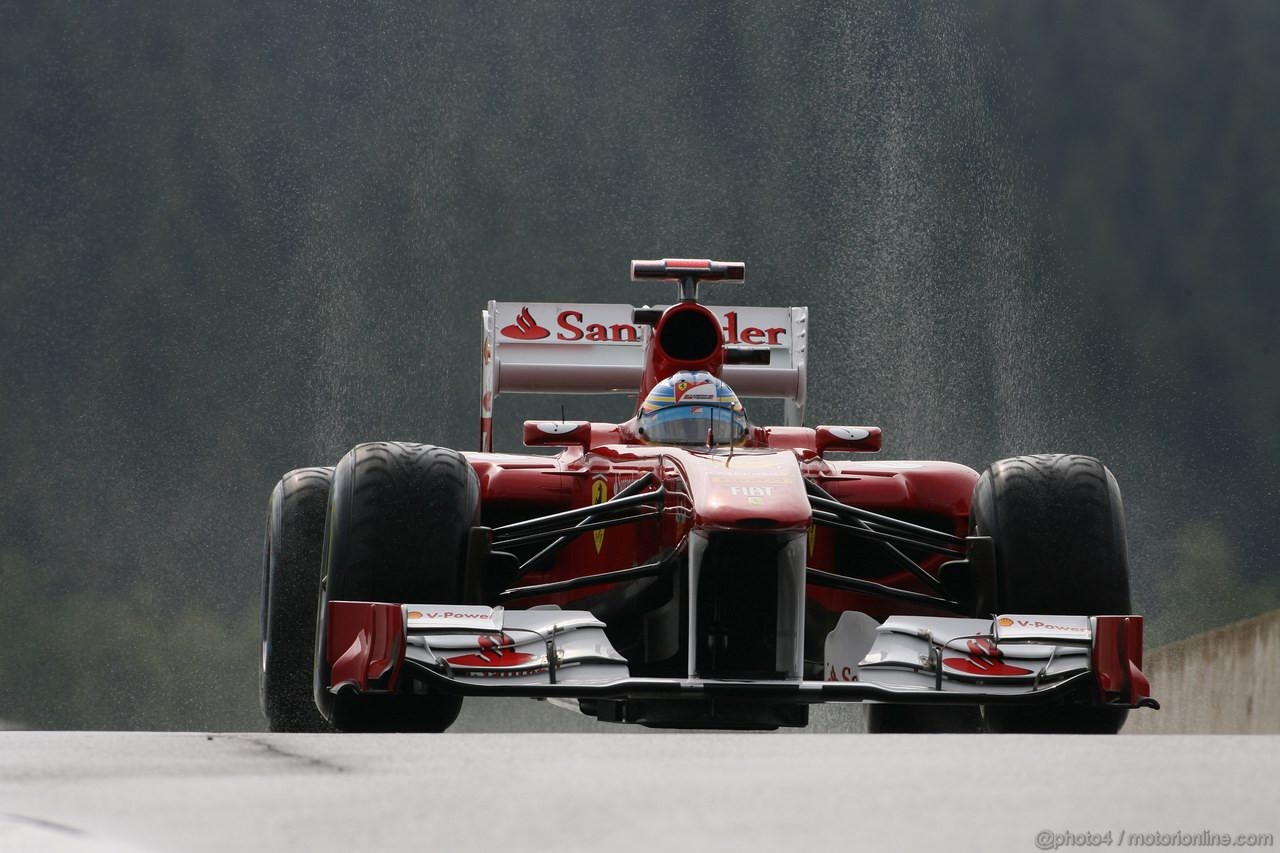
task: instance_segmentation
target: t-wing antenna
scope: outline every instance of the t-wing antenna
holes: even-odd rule
[[[698,298],[697,290],[699,281],[712,281],[726,283],[743,283],[745,279],[745,264],[741,262],[729,262],[700,259],[662,259],[658,260],[632,260],[631,265],[631,281],[660,280],[679,283],[679,300],[696,302]]]

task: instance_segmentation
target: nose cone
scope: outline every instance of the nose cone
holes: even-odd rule
[[[697,528],[723,530],[737,529],[804,532],[812,525],[811,509],[796,456],[791,451],[772,451],[767,453],[703,454],[688,453],[687,476],[694,508],[694,523]]]

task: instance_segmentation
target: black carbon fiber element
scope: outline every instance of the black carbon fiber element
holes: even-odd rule
[[[696,615],[697,633],[696,665],[699,676],[705,678],[783,678],[777,667],[778,554],[782,541],[771,535],[720,534],[711,536],[702,559],[693,606]]]

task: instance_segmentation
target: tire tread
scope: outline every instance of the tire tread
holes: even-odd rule
[[[1007,459],[994,463],[976,484],[971,515],[971,532],[994,539],[997,569],[995,605],[998,612],[1055,615],[1127,614],[1131,608],[1122,502],[1116,480],[1101,462],[1089,456],[1069,454],[1043,454]],[[1000,732],[1115,733],[1127,718],[1126,710],[1069,704],[1044,708],[985,708],[983,717],[988,730]]]
[[[315,609],[319,594],[324,527],[333,467],[307,467],[288,472],[279,480],[270,497],[263,566],[262,637],[264,648],[260,686],[261,704],[270,732],[316,732],[330,729],[313,702],[311,673],[315,636]]]

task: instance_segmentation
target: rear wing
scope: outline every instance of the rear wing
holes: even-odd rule
[[[483,377],[481,430],[481,451],[492,452],[492,420],[494,399],[502,393],[591,394],[610,393],[637,394],[642,380],[645,348],[652,330],[647,323],[633,323],[633,306],[619,304],[518,303],[490,301],[483,315]],[[721,377],[742,397],[784,400],[784,425],[802,426],[806,396],[807,360],[807,308],[706,306],[721,319],[726,344],[769,348],[769,364],[725,364]]]

